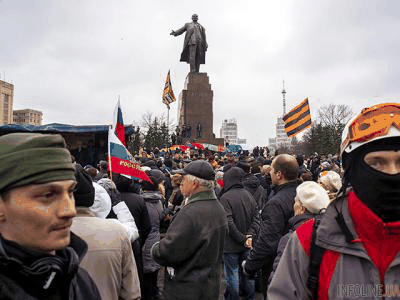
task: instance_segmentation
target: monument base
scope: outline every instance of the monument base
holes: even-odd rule
[[[224,139],[216,139],[213,130],[213,94],[207,73],[189,73],[186,78],[184,88],[179,95],[178,112],[178,121],[180,132],[180,136],[183,143],[192,142],[207,143],[217,145],[224,145]]]

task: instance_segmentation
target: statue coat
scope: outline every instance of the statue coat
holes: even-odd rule
[[[175,36],[176,36],[186,32],[184,42],[183,49],[180,60],[189,63],[189,44],[191,37],[194,32],[194,22],[190,22],[192,23],[187,23],[181,28],[175,31],[174,37]],[[201,32],[201,44],[200,44],[198,49],[201,50],[196,55],[199,60],[197,61],[201,64],[205,64],[205,53],[208,47],[206,40],[205,30],[203,26],[198,23],[197,24],[200,25]]]

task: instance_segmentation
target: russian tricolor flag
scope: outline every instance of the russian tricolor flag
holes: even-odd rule
[[[122,143],[125,147],[126,146],[125,137],[125,132],[123,120],[122,111],[120,105],[120,101],[118,98],[118,101],[114,111],[113,122],[113,129],[115,134]]]
[[[135,162],[132,156],[120,140],[115,134],[113,129],[109,129],[108,142],[109,152],[111,167],[110,166],[111,171],[120,174],[138,178],[146,181],[151,182],[151,181],[146,172],[142,171],[140,165]]]

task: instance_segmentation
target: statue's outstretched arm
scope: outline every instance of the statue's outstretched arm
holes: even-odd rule
[[[180,35],[186,31],[186,26],[183,26],[183,27],[175,31],[173,29],[172,32],[169,34],[176,36]]]

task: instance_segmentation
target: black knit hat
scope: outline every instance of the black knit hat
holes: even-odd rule
[[[95,192],[91,178],[84,170],[80,164],[76,164],[75,175],[77,183],[76,190],[74,191],[75,205],[78,207],[91,207],[94,203],[95,196]]]
[[[165,176],[164,176],[163,172],[157,169],[152,169],[145,172],[147,173],[147,174],[152,182],[153,183],[151,183],[147,181],[142,181],[142,189],[146,191],[154,191],[158,190],[158,188],[159,184],[165,180]]]
[[[163,172],[157,169],[152,169],[146,172],[149,177],[154,184],[157,185],[166,179]]]

